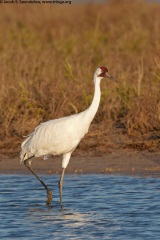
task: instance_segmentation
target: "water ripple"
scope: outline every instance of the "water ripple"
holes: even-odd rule
[[[24,240],[31,239],[117,239],[128,240],[132,239],[159,240],[160,232],[160,183],[159,178],[150,178],[104,175],[66,175],[64,184],[63,197],[64,206],[62,210],[59,205],[59,199],[58,184],[59,176],[56,175],[42,176],[45,182],[50,186],[53,191],[53,204],[49,207],[45,206],[46,197],[46,193],[34,176],[26,175],[0,175],[0,214],[1,224],[0,233],[1,239],[17,239],[19,238]]]

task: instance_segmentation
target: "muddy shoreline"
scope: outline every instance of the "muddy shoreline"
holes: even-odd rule
[[[93,155],[86,153],[88,152],[83,152],[83,155],[75,152],[72,156],[68,166],[66,170],[66,174],[113,174],[128,175],[149,176],[160,177],[160,151],[155,151],[151,152],[147,150],[143,151],[139,151],[130,149],[112,149],[107,153],[103,155]],[[42,158],[34,158],[32,161],[32,166],[35,171],[40,174],[61,174],[61,161],[62,157],[60,156],[58,157],[51,157],[47,160],[43,160]],[[23,163],[20,166],[19,156],[14,157],[14,158],[1,155],[0,158],[0,174],[30,174],[30,173]]]

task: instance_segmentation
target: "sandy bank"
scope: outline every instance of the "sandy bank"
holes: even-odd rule
[[[129,149],[114,149],[107,154],[99,156],[92,156],[86,153],[80,154],[73,153],[72,157],[65,173],[78,173],[82,174],[91,173],[100,174],[98,173],[109,174],[119,174],[140,175],[153,176],[160,177],[160,152],[156,151],[157,152],[150,152],[146,150],[144,151],[140,151]],[[45,161],[41,158],[34,158],[32,162],[32,166],[34,170],[38,173],[43,174],[55,174],[55,173],[59,174],[61,171],[61,157],[51,157]],[[19,165],[19,156],[12,158],[7,157],[0,155],[0,174],[29,174],[29,172],[24,165],[25,164]]]

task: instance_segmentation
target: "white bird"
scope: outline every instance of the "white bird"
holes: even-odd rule
[[[89,108],[82,112],[69,116],[53,120],[46,121],[35,128],[34,132],[29,135],[25,141],[21,144],[21,150],[20,154],[21,162],[24,162],[25,166],[32,172],[45,188],[47,192],[47,204],[50,204],[52,201],[52,192],[47,186],[31,168],[31,162],[33,157],[39,157],[43,156],[44,160],[48,155],[63,155],[62,166],[62,171],[61,176],[59,182],[60,204],[62,207],[62,193],[63,181],[65,170],[69,162],[72,153],[75,149],[81,140],[88,131],[90,125],[97,111],[99,106],[101,93],[100,89],[100,85],[101,79],[107,77],[113,79],[109,74],[107,67],[100,67],[95,71],[94,78],[94,83],[95,87],[93,100]]]

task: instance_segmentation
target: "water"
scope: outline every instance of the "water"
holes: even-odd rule
[[[85,239],[116,239],[128,240],[132,239],[141,240],[160,239],[160,182],[159,178],[150,178],[106,175],[65,175],[63,194],[63,210],[59,205],[59,196],[57,183],[59,179],[59,175],[43,175],[42,179],[54,190],[53,203],[50,207],[45,206],[46,197],[46,193],[34,176],[28,175],[0,175],[0,238],[5,240],[10,239],[20,239],[24,240],[33,239]]]

